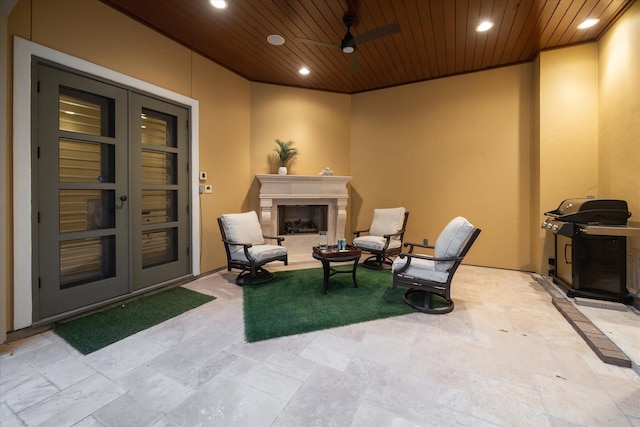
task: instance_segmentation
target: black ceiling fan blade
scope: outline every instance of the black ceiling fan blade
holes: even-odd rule
[[[340,46],[334,44],[323,42],[321,41],[296,37],[295,39],[298,41],[305,43],[312,44],[324,47],[333,48],[340,48]]]
[[[396,23],[392,23],[378,28],[363,34],[357,36],[345,43],[346,46],[354,46],[363,43],[385,36],[393,34],[400,32],[400,26]]]

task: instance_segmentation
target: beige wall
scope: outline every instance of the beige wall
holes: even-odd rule
[[[598,184],[600,197],[627,200],[632,214],[628,224],[640,228],[640,79],[638,75],[640,68],[640,2],[635,2],[599,43],[599,115]],[[637,295],[640,288],[640,237],[628,238],[627,263],[628,287],[635,290]]]
[[[253,176],[248,160],[250,153],[250,83],[198,55],[193,56],[193,70],[192,97],[200,100],[200,160],[199,171],[207,172],[208,179],[205,183],[213,186],[213,193],[201,195],[201,272],[208,272],[226,265],[226,257],[220,239],[220,233],[216,218],[222,214],[247,209],[246,198]]]
[[[602,196],[598,190],[598,44],[592,43],[568,48],[542,52],[538,60],[540,65],[539,88],[539,121],[538,125],[539,139],[539,203],[541,209],[537,218],[532,218],[539,224],[543,222],[545,212],[556,208],[562,200],[570,198],[582,198],[592,195],[598,197]],[[538,270],[545,274],[548,273],[548,257],[554,257],[553,235],[538,228],[541,241],[542,253]]]
[[[273,150],[276,145],[274,139],[295,141],[295,146],[301,154],[290,164],[289,173],[299,175],[315,175],[329,165],[336,175],[350,175],[350,133],[351,97],[347,95],[253,83],[251,93],[251,174],[277,173],[278,164],[274,162],[276,154]]]
[[[465,217],[484,231],[467,258],[469,263],[513,269],[531,270],[531,238],[530,233],[532,64],[525,64],[360,94],[353,96],[351,168],[353,175],[352,227],[365,228],[370,224],[373,208],[403,206],[410,211],[406,240],[420,242],[427,236],[433,244],[439,233],[449,220],[458,215]]]
[[[191,94],[191,60],[192,54],[190,50],[157,33],[98,1],[56,0],[31,0],[33,4],[32,11],[32,31],[29,40],[74,56],[187,96]]]

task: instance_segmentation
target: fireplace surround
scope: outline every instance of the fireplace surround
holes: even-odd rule
[[[329,245],[336,244],[338,238],[344,238],[347,214],[346,210],[349,196],[347,186],[352,176],[333,176],[281,175],[270,174],[255,176],[260,183],[259,202],[260,209],[259,214],[262,230],[265,235],[281,235],[285,237],[284,245],[290,254],[310,254],[312,246],[316,244],[317,233],[301,233],[285,234],[279,233],[279,207],[284,206],[326,206],[326,228]]]

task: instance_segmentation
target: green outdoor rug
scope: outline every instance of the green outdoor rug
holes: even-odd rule
[[[302,333],[410,313],[415,311],[403,302],[402,296],[406,289],[392,289],[392,274],[388,271],[377,271],[358,267],[357,274],[358,288],[354,287],[351,274],[338,274],[330,277],[327,294],[322,295],[323,273],[322,268],[277,272],[275,280],[263,285],[252,286],[248,285],[243,287],[245,333],[248,343],[271,338]],[[345,268],[338,265],[338,269]]]
[[[91,353],[126,337],[148,328],[215,299],[215,297],[186,289],[181,287],[176,287],[117,306],[106,310],[64,323],[60,322],[54,325],[54,332],[83,354]]]

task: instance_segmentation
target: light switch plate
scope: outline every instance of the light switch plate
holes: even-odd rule
[[[207,179],[207,172],[200,172],[200,180],[202,181],[206,181]]]

